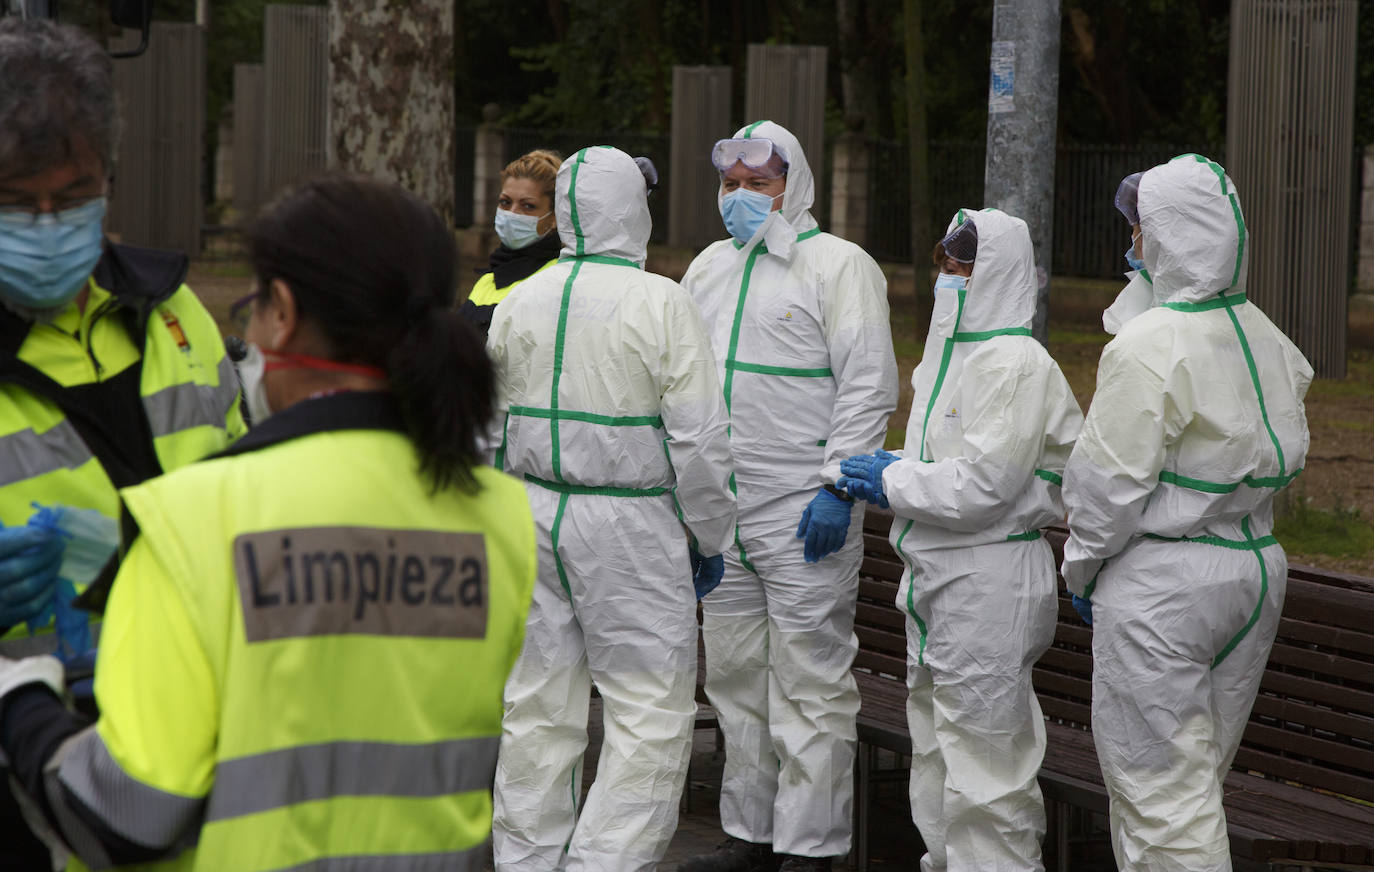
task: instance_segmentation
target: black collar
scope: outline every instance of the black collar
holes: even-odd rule
[[[392,393],[379,391],[346,391],[300,402],[272,415],[232,445],[212,458],[237,456],[302,437],[327,432],[351,430],[386,430],[406,432],[398,403]]]

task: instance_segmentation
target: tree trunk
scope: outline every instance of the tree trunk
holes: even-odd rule
[[[382,0],[331,0],[329,135],[330,165],[399,183],[431,204],[451,224],[454,213],[454,5],[452,0],[410,0],[404,4]]]
[[[922,265],[929,266],[928,254],[933,244],[929,222],[930,203],[929,199],[927,122],[926,116],[927,94],[922,17],[923,0],[904,0],[904,21],[906,60],[906,95],[908,136],[910,155],[911,234],[913,263],[916,269],[916,284],[918,292],[922,285]]]

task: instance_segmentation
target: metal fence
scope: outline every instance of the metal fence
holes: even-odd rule
[[[196,24],[153,22],[148,51],[138,58],[118,62],[114,69],[115,88],[124,114],[124,135],[118,155],[118,181],[110,212],[108,228],[128,243],[184,251],[195,256],[200,250],[204,207],[202,199],[206,59],[204,33]],[[127,50],[138,44],[139,36],[128,30],[112,42],[112,49]]]
[[[1357,59],[1356,28],[1358,7],[1354,0],[1238,0],[1232,5],[1227,135],[1235,147],[1228,173],[1242,193],[1247,229],[1255,243],[1249,262],[1250,296],[1301,349],[1322,377],[1345,376],[1350,223],[1349,194],[1352,188],[1352,142]]]
[[[315,6],[267,5],[264,35],[264,101],[263,146],[259,194],[262,199],[270,199],[278,190],[324,168],[327,161],[326,149],[328,90],[328,8]]]

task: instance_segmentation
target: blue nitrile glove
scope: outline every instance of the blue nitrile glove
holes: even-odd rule
[[[64,537],[54,530],[24,525],[0,528],[0,627],[10,627],[33,619],[45,613],[52,605],[63,555]]]
[[[697,554],[698,562],[694,571],[693,579],[697,600],[701,600],[718,586],[722,579],[724,567],[723,555],[717,555],[706,557]]]
[[[95,510],[75,510],[59,506],[44,506],[33,502],[35,511],[28,521],[28,526],[52,531],[62,537],[64,544],[59,576],[50,608],[27,623],[31,632],[38,632],[52,619],[57,642],[56,656],[65,663],[79,657],[91,647],[90,614],[72,605],[78,594],[71,577],[82,577],[87,581],[92,579],[112,553],[118,541],[114,537],[115,524]]]
[[[1092,605],[1090,600],[1076,595],[1071,595],[1073,608],[1090,628],[1093,624]]]
[[[841,460],[841,471],[843,475],[836,485],[847,490],[851,495],[884,508],[889,508],[889,503],[883,489],[883,472],[888,465],[902,458],[889,452],[881,450],[875,454],[856,455]]]
[[[807,563],[816,563],[826,556],[843,548],[850,520],[852,504],[835,495],[823,487],[804,510],[795,537],[805,539],[804,558]]]

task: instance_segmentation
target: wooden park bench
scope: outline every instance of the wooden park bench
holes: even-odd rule
[[[1294,866],[1374,869],[1374,581],[1291,565],[1281,625],[1241,747],[1225,786],[1225,807],[1236,870]],[[893,606],[903,568],[887,540],[892,514],[869,508],[864,525],[865,546],[856,619],[860,649],[854,666],[863,700],[858,719],[855,861],[860,871],[868,865],[869,821],[875,783],[904,776],[906,769],[877,769],[878,748],[909,758],[911,746],[905,715],[906,644],[903,613]],[[1055,642],[1034,668],[1033,679],[1047,722],[1048,746],[1040,777],[1051,824],[1045,852],[1048,868],[1070,869],[1070,826],[1083,812],[1106,814],[1108,803],[1090,731],[1091,631],[1077,616],[1062,585]],[[1058,563],[1067,530],[1047,530]]]

